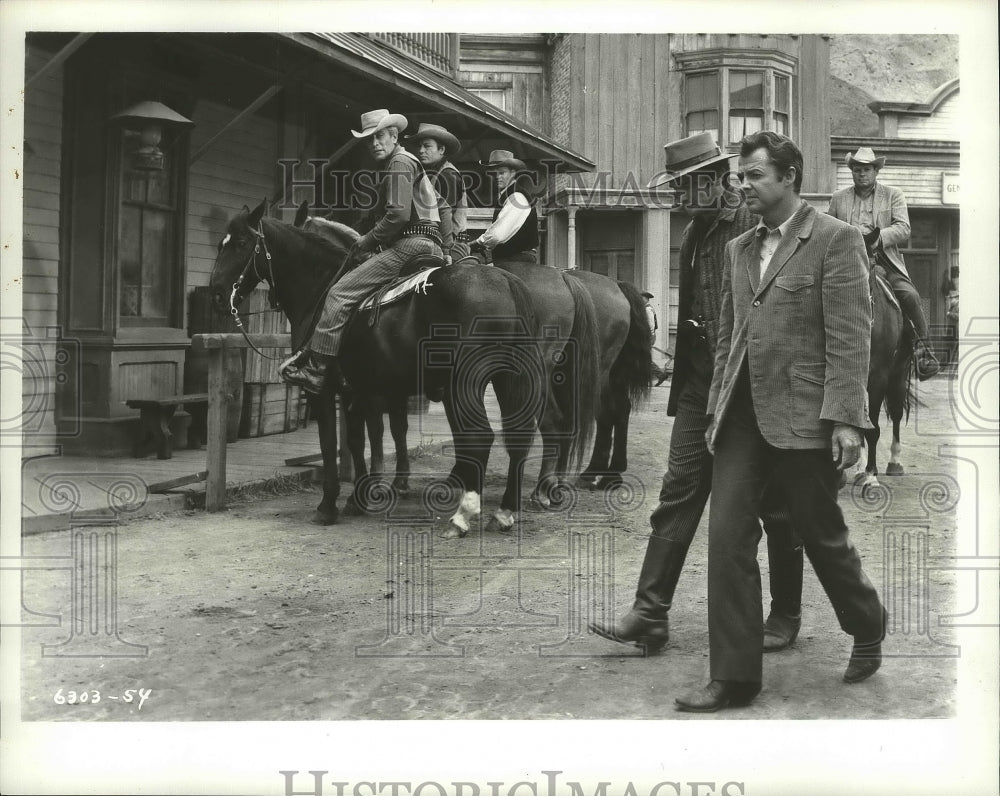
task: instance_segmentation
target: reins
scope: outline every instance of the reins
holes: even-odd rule
[[[230,296],[230,312],[237,327],[244,337],[249,346],[257,353],[266,359],[277,361],[283,358],[268,355],[259,349],[250,338],[244,326],[237,307],[237,300],[243,298],[239,291],[252,266],[257,282],[267,281],[269,285],[269,292],[272,297],[276,297],[276,287],[273,270],[272,260],[263,232],[262,221],[259,221],[257,229],[249,229],[257,238],[254,248],[246,265],[235,283]],[[267,261],[267,277],[261,275],[257,267],[257,257],[262,247]],[[280,306],[275,298],[271,298],[271,310],[281,310]],[[246,313],[249,315],[262,313]]]

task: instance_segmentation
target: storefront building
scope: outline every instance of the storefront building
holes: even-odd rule
[[[273,216],[290,221],[299,202],[308,201],[316,213],[350,214],[351,194],[336,173],[368,167],[367,156],[350,133],[364,111],[384,107],[406,115],[413,130],[421,121],[444,124],[466,143],[458,165],[468,169],[500,142],[511,143],[528,157],[570,171],[593,169],[593,163],[468,91],[457,82],[458,34],[163,34],[28,34],[26,46],[24,192],[24,318],[31,335],[58,341],[24,376],[25,448],[38,453],[57,444],[64,453],[120,455],[130,452],[136,415],[124,402],[133,398],[172,396],[189,391],[190,338],[199,314],[191,309],[196,292],[206,286],[227,220],[243,206],[269,199]]]

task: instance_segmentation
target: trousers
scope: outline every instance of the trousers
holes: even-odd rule
[[[653,535],[688,545],[695,535],[712,489],[713,458],[706,444],[705,435],[709,422],[706,412],[712,372],[711,356],[706,341],[700,340],[693,343],[687,356],[691,365],[679,397],[671,434],[667,468],[663,476],[658,506],[650,517]],[[768,492],[761,509],[761,518],[767,533],[783,540],[790,549],[798,544],[786,511],[773,498],[773,492]]]
[[[363,300],[375,290],[398,277],[402,268],[409,260],[418,255],[442,255],[440,246],[430,238],[422,236],[401,237],[389,248],[374,255],[344,276],[331,287],[327,295],[323,311],[313,334],[309,347],[314,352],[326,355],[339,355],[343,334],[352,313]]]
[[[926,340],[928,336],[928,326],[923,310],[919,294],[912,282],[893,268],[885,268],[887,279],[902,309],[904,315],[912,324],[916,337],[921,340]]]
[[[729,410],[717,435],[709,520],[708,603],[711,679],[761,682],[763,624],[760,575],[756,556],[761,534],[757,520],[763,493],[771,488],[789,514],[790,521],[802,540],[804,549],[834,609],[841,628],[862,644],[882,638],[882,606],[877,593],[863,569],[837,501],[839,477],[828,447],[802,450],[778,449],[768,444],[761,434],[753,408],[748,373],[745,363]]]

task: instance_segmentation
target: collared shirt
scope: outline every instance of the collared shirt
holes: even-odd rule
[[[766,226],[762,218],[755,229],[755,235],[760,239],[760,278],[762,279],[773,256],[783,237],[787,234],[791,221],[795,214],[794,213],[776,228],[772,229]]]
[[[866,226],[870,229],[874,229],[874,203],[875,189],[874,185],[867,195],[863,196],[859,195],[856,190],[852,194],[852,204],[849,222],[852,225],[859,228]]]
[[[527,197],[519,191],[515,191],[508,196],[496,219],[479,238],[486,248],[493,248],[500,244],[505,243],[513,237],[524,224],[530,214],[532,207]]]

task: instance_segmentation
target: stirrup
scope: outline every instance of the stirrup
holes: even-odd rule
[[[280,363],[278,367],[278,371],[279,375],[283,375],[288,368],[299,363],[302,358],[307,355],[307,349],[303,348],[293,354],[288,358]]]

